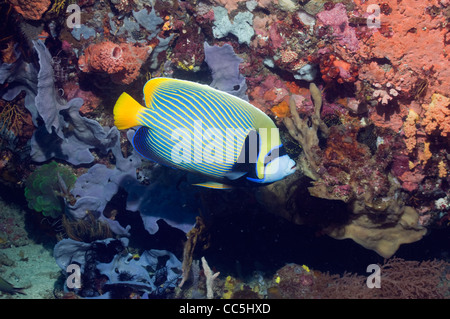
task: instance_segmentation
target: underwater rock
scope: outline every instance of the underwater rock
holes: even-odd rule
[[[174,289],[181,276],[181,263],[172,253],[162,250],[146,250],[136,259],[130,254],[123,253],[128,246],[127,238],[115,239],[109,238],[104,240],[99,240],[89,243],[80,242],[69,239],[63,239],[54,246],[54,257],[60,269],[66,273],[68,265],[75,264],[80,266],[82,282],[81,288],[74,288],[79,295],[88,298],[97,298],[102,294],[104,298],[119,298],[115,295],[121,291],[127,292],[126,287],[141,294],[146,293],[155,297],[164,295],[168,289]],[[108,279],[100,283],[99,279],[101,275]]]
[[[194,27],[190,28],[182,28],[187,31],[181,33],[176,40],[175,48],[174,46],[173,51],[173,57],[172,62],[174,66],[185,71],[194,72],[199,71],[201,66],[204,61],[205,56],[205,52],[203,43],[205,42],[205,37],[203,33],[195,32],[199,28],[195,25]]]
[[[47,10],[51,4],[51,0],[8,0],[17,12],[22,15],[25,19],[32,20],[40,20],[42,16]]]
[[[97,264],[97,268],[101,274],[106,276],[109,280],[104,283],[108,290],[115,286],[123,287],[128,286],[140,291],[147,292],[148,294],[156,296],[164,294],[166,290],[177,287],[177,283],[181,276],[181,262],[171,253],[167,251],[154,249],[144,251],[138,259],[132,258],[130,261],[130,256],[116,255],[110,263],[101,263]],[[165,260],[164,264],[161,262]]]
[[[400,2],[389,2],[386,9],[389,14],[382,13],[381,27],[372,33],[370,43],[361,43],[362,47],[358,52],[363,58],[369,51],[372,59],[384,61],[394,68],[391,81],[394,86],[399,86],[412,93],[416,83],[420,80],[426,80],[427,86],[422,94],[429,99],[433,93],[447,94],[450,86],[450,68],[447,67],[448,58],[444,52],[450,52],[450,42],[444,40],[448,30],[442,26],[448,22],[445,12],[448,8],[448,3],[442,5],[442,1],[434,0],[426,2],[415,0],[405,0]],[[368,3],[361,4],[363,12],[367,9]],[[432,78],[440,80],[435,82]]]

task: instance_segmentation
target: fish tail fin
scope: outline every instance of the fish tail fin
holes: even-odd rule
[[[114,122],[116,127],[121,130],[123,129],[127,129],[132,127],[141,125],[138,118],[138,114],[144,107],[128,94],[124,92],[120,96],[117,101],[114,107]]]
[[[23,290],[26,288],[14,288],[14,290],[13,294],[19,293],[17,294],[27,295]]]

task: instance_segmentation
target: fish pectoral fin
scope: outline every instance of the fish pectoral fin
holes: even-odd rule
[[[195,186],[203,187],[207,188],[216,189],[230,189],[234,188],[232,186],[221,183],[215,182],[204,182],[206,183],[202,183],[192,184]]]
[[[249,172],[232,171],[231,172],[227,172],[225,175],[225,177],[231,180],[236,180],[247,174]]]

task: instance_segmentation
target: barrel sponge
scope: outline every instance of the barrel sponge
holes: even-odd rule
[[[56,218],[61,215],[64,209],[64,205],[63,194],[65,193],[64,188],[69,189],[75,184],[76,176],[67,168],[59,165],[54,161],[41,166],[32,173],[27,179],[25,183],[25,196],[28,202],[28,207],[36,211],[41,212],[45,216]]]

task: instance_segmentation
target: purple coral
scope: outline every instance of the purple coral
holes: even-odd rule
[[[333,27],[333,35],[339,39],[341,45],[346,45],[349,50],[353,51],[357,51],[359,48],[359,42],[356,36],[355,29],[350,26],[347,14],[347,11],[344,4],[338,3],[330,10],[326,10],[316,14],[319,19],[324,25]]]

